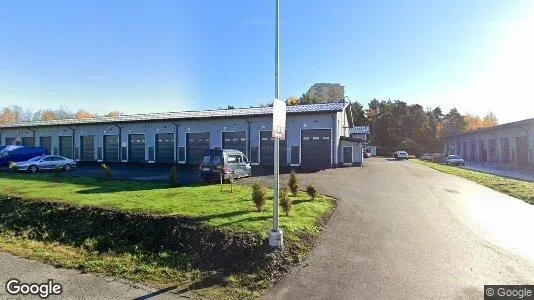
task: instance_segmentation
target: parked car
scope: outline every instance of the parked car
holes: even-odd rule
[[[446,165],[460,165],[465,166],[466,162],[458,155],[449,155],[446,159]]]
[[[64,157],[60,156],[48,155],[43,155],[28,160],[23,162],[17,162],[18,170],[21,171],[26,171],[31,173],[35,173],[39,171],[49,170],[53,170],[59,167],[60,168],[65,171],[70,171],[76,168],[76,163],[74,160]]]
[[[397,151],[396,153],[396,157],[394,157],[398,160],[404,159],[408,160],[409,158],[409,156],[407,152],[405,151]]]
[[[441,153],[433,153],[432,156],[432,161],[438,163],[443,164],[447,161],[446,160],[445,154]]]
[[[431,161],[432,159],[432,155],[428,153],[423,153],[421,156],[421,160],[427,161]]]
[[[47,154],[47,148],[37,147],[15,146],[8,146],[0,151],[0,167],[8,167],[11,162],[21,162],[26,161],[35,157],[45,155]]]
[[[250,163],[245,155],[241,151],[233,149],[212,149],[204,151],[202,156],[203,158],[199,168],[201,178],[206,182],[220,179],[221,170],[223,170],[224,180],[227,181],[244,177],[250,177],[252,174]]]

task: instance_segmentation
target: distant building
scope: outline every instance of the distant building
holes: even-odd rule
[[[459,155],[467,161],[512,163],[521,166],[534,166],[534,118],[519,121],[486,128],[480,128],[473,131],[444,138],[444,150],[445,154],[454,154]]]
[[[351,138],[361,142],[366,142],[370,133],[370,129],[369,126],[356,126],[354,127],[349,129],[349,134]]]
[[[321,100],[321,102],[336,102],[340,100],[344,99],[345,95],[344,90],[344,86],[338,83],[315,83],[308,91],[306,94],[311,97],[313,97]]]

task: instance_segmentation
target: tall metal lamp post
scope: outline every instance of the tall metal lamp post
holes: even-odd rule
[[[280,189],[279,176],[279,142],[281,137],[285,138],[285,119],[286,107],[285,102],[279,100],[279,7],[280,1],[276,0],[275,50],[275,98],[273,102],[273,127],[272,132],[274,140],[274,186],[273,209],[273,227],[269,235],[269,245],[272,247],[283,248],[283,233],[279,226],[279,193]]]

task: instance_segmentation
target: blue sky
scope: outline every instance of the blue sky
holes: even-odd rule
[[[66,107],[71,110],[85,109],[100,113],[116,110],[126,113],[211,109],[228,105],[248,106],[270,101],[274,94],[274,1],[250,0],[209,1],[203,0],[135,1],[8,1],[2,1],[0,13],[0,106],[16,104],[32,109]],[[378,1],[334,0],[281,0],[281,97],[300,96],[315,82],[338,82],[345,85],[348,97],[366,104],[372,97],[397,99],[432,107],[439,105],[446,110],[456,105],[461,111],[483,115],[491,108],[503,122],[534,116],[533,69],[534,4],[526,0]]]

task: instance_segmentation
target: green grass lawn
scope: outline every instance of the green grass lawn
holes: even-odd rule
[[[263,212],[257,212],[251,198],[252,190],[250,186],[234,184],[232,193],[229,184],[224,184],[222,192],[219,184],[188,186],[172,188],[165,183],[117,180],[106,181],[100,178],[72,177],[68,175],[0,173],[0,195],[19,197],[25,200],[33,200],[57,202],[78,206],[99,207],[133,213],[182,216],[198,219],[209,228],[224,228],[237,232],[252,232],[265,239],[272,226],[272,189],[267,189],[268,198]],[[61,267],[121,277],[159,287],[176,285],[178,290],[195,290],[195,296],[212,299],[243,299],[256,298],[273,283],[271,272],[260,269],[248,272],[227,274],[226,283],[220,283],[221,274],[199,268],[197,258],[181,252],[148,252],[144,250],[112,251],[99,253],[89,246],[78,246],[44,238],[34,239],[32,228],[17,230],[0,226],[0,250]],[[306,193],[300,192],[293,198],[293,206],[289,218],[281,212],[280,225],[284,232],[286,243],[296,250],[297,257],[302,258],[312,246],[306,238],[318,236],[321,231],[319,222],[335,208],[334,198],[319,195],[313,202]]]
[[[413,160],[411,161],[442,172],[462,177],[473,181],[495,190],[519,199],[531,204],[534,204],[534,183],[517,180],[470,170],[464,169],[458,167],[443,165],[437,163],[418,160]]]
[[[252,187],[234,184],[232,193],[229,184],[225,184],[222,192],[219,184],[190,186],[171,188],[164,183],[116,180],[107,181],[97,178],[59,176],[43,174],[15,174],[5,173],[0,175],[0,193],[11,196],[16,196],[28,199],[48,200],[83,206],[93,206],[102,207],[129,212],[136,212],[163,215],[176,215],[199,218],[208,225],[220,228],[229,228],[239,231],[256,232],[266,236],[272,225],[272,190],[268,189],[268,198],[263,212],[257,212],[251,199]],[[332,198],[324,196],[318,196],[313,202],[304,192],[300,192],[296,197],[292,197],[294,205],[289,217],[283,215],[280,219],[281,227],[288,233],[303,231],[307,233],[317,233],[316,223],[319,218],[333,208]]]

